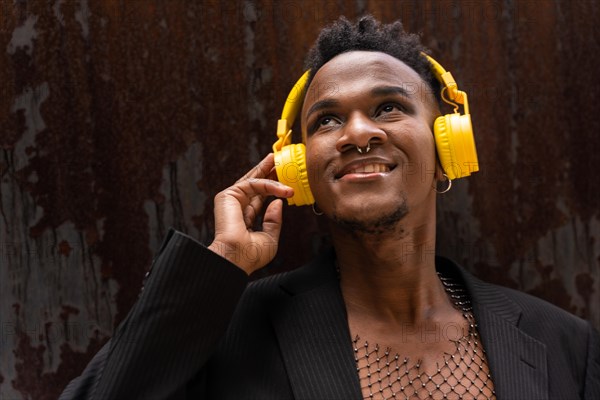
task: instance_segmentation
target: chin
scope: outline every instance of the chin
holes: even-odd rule
[[[409,212],[405,197],[400,202],[395,204],[394,207],[383,207],[376,204],[362,203],[357,207],[348,207],[343,211],[336,206],[332,212],[331,219],[333,223],[344,230],[350,231],[355,233],[374,234],[382,234],[395,231],[398,224]]]

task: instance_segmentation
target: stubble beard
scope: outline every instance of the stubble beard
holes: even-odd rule
[[[378,235],[395,232],[398,228],[400,221],[407,215],[409,211],[406,199],[403,195],[402,200],[397,208],[391,212],[376,217],[376,218],[369,220],[362,220],[355,218],[345,218],[338,215],[334,209],[332,217],[333,223],[343,230],[350,232],[354,234]]]

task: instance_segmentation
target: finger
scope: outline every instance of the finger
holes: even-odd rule
[[[259,164],[254,167],[238,180],[238,182],[244,180],[255,178],[264,178],[268,176],[274,167],[274,158],[273,153],[269,153],[264,159],[259,162]]]
[[[282,213],[283,201],[280,199],[276,199],[268,205],[264,215],[263,226],[263,232],[266,233],[277,243],[280,235],[282,223]]]
[[[259,206],[267,196],[288,197],[293,196],[293,189],[274,181],[265,179],[250,181],[244,181],[226,189],[218,194],[215,198],[215,229],[220,232],[225,229],[230,231],[236,227],[245,231],[253,226],[256,218],[258,214],[257,210],[261,209],[262,205]],[[252,202],[252,207],[248,208],[251,204]]]
[[[261,212],[264,200],[263,196],[256,196],[252,198],[249,205],[245,207],[243,215],[244,215],[244,220],[247,227],[250,228],[253,226],[257,216]]]
[[[270,171],[267,176],[268,179],[271,179],[275,181],[279,181],[276,170],[275,166],[273,166],[273,167]]]
[[[290,187],[279,182],[268,179],[260,179],[250,179],[236,183],[235,185],[230,188],[243,206],[247,206],[255,196],[260,196],[264,198],[268,196],[273,196],[287,198],[293,196],[293,189]]]

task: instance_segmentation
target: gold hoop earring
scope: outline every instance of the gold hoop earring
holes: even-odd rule
[[[312,204],[312,209],[314,214],[318,216],[324,215],[322,211],[317,211],[316,207],[314,206],[316,206],[316,202]]]
[[[436,189],[438,188],[434,187],[434,191],[438,194],[443,194],[447,192],[451,189],[452,185],[452,180],[448,178],[448,177],[444,172],[443,176],[447,178],[448,185],[447,188],[441,191],[440,191]]]

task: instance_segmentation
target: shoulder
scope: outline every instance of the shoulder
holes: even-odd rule
[[[547,352],[548,362],[558,365],[568,366],[568,370],[579,375],[577,379],[582,379],[590,353],[600,354],[598,333],[589,322],[558,307],[544,300],[520,291],[490,283],[484,282],[462,270],[465,282],[471,295],[476,318],[493,325],[483,328],[490,335],[507,334],[507,329],[516,329],[520,334],[515,336],[524,341],[520,345],[530,343],[532,346],[521,347],[531,349],[535,342],[543,345]]]
[[[526,293],[516,290],[496,285],[496,289],[503,292],[505,296],[511,300],[521,308],[522,314],[520,325],[534,324],[539,328],[541,324],[562,327],[569,329],[587,330],[588,324],[585,320],[547,301]]]
[[[292,297],[299,294],[309,292],[313,289],[327,283],[337,279],[333,262],[335,256],[332,248],[322,252],[309,262],[291,271],[277,274],[251,282],[248,286],[244,295],[244,300],[252,302],[257,301],[272,301],[285,298]]]
[[[476,277],[461,266],[448,259],[440,257],[435,261],[438,268],[456,276],[463,281],[472,300],[475,310],[488,311],[514,323],[522,329],[531,331],[549,329],[553,331],[565,329],[569,330],[573,329],[587,331],[589,324],[588,322],[566,311],[547,301],[524,292],[484,281]]]
[[[462,279],[471,298],[476,318],[482,321],[496,321],[495,323],[502,321],[526,334],[531,338],[545,344],[547,348],[562,348],[567,352],[571,351],[579,353],[584,352],[593,340],[596,334],[590,323],[544,300],[523,292],[483,281],[477,278],[462,267],[448,259],[440,258],[437,262],[437,267],[455,274]],[[495,332],[500,328],[491,326],[490,332]]]
[[[576,383],[575,387],[582,387],[586,378],[600,370],[600,341],[598,333],[590,323],[544,300],[523,292],[483,281],[475,277],[461,267],[449,261],[443,260],[441,267],[459,274],[462,278],[472,301],[473,309],[484,344],[491,350],[492,362],[499,362],[506,350],[518,355],[523,360],[534,360],[538,357],[537,365],[547,365],[549,376],[561,381],[565,385],[569,382]]]
[[[523,351],[532,352],[538,343],[543,346],[550,376],[555,377],[566,385],[569,376],[582,387],[584,381],[588,382],[584,386],[595,387],[589,391],[599,390],[600,354],[600,335],[591,323],[535,296],[512,289],[487,283],[482,283],[482,287],[489,292],[495,292],[502,296],[508,305],[518,311],[514,315],[514,328],[525,335],[514,335],[520,339],[520,343],[514,343],[515,348],[519,348]],[[480,298],[481,309],[494,310],[493,306]],[[500,334],[508,331],[492,327],[489,332]],[[590,379],[595,380],[592,384]]]
[[[280,273],[253,281],[246,288],[236,310],[233,325],[250,325],[257,326],[258,320],[267,320],[274,316],[287,314],[295,301],[295,298],[308,298],[313,290],[323,285],[329,284],[333,281],[338,282],[333,262],[334,254],[331,250],[321,253],[308,263],[288,272]]]
[[[547,301],[524,292],[509,288],[485,282],[479,280],[481,288],[486,289],[490,293],[498,293],[502,295],[520,310],[519,318],[517,322],[519,327],[523,330],[529,332],[533,332],[548,333],[552,332],[563,335],[572,335],[576,332],[587,333],[591,324],[583,319]],[[473,300],[486,303],[484,296],[479,292],[477,298]]]
[[[259,305],[255,303],[265,303],[270,304],[287,296],[281,285],[283,281],[284,283],[294,271],[279,273],[266,277],[255,280],[249,283],[242,297],[242,301],[241,303],[247,307]]]

